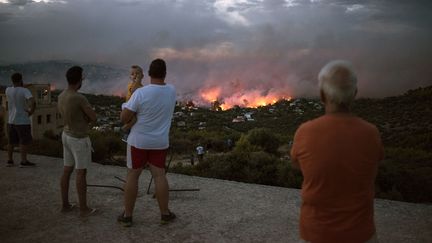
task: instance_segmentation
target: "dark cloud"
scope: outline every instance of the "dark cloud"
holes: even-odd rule
[[[8,12],[4,13],[1,13],[0,11],[0,22],[6,21],[12,18],[13,16],[13,14],[11,13],[6,13]]]
[[[23,6],[30,3],[35,2],[31,0],[9,0],[9,3],[12,5],[19,6]]]
[[[120,6],[137,6],[142,4],[144,2],[137,0],[132,0],[128,1],[116,1],[116,3]]]
[[[346,59],[352,62],[359,76],[360,96],[378,96],[398,94],[408,89],[432,83],[429,60],[432,55],[432,17],[429,13],[431,9],[429,1],[376,1],[332,0],[310,1],[259,0],[223,2],[219,1],[155,0],[147,1],[119,0],[113,1],[91,0],[75,0],[59,2],[25,4],[18,7],[9,6],[0,13],[0,44],[1,62],[6,63],[43,60],[67,59],[85,63],[102,63],[127,68],[134,63],[146,67],[153,57],[159,56],[168,60],[169,80],[176,84],[180,94],[186,97],[195,97],[204,89],[222,85],[221,94],[227,97],[236,92],[259,89],[268,94],[279,90],[296,96],[316,94],[316,75],[325,63],[333,59]],[[119,87],[117,81],[108,82],[107,86]]]

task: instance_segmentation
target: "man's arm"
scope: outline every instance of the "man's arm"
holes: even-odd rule
[[[136,113],[126,108],[123,108],[120,115],[120,119],[123,124],[126,124],[130,122],[135,115]]]
[[[33,97],[31,97],[27,99],[27,104],[29,104],[29,109],[27,110],[28,116],[30,116],[34,113],[36,105],[36,103]]]
[[[120,116],[120,119],[123,124],[128,124],[133,118],[136,114],[136,112],[134,112],[138,110],[137,104],[139,104],[138,100],[137,102],[138,97],[136,92],[134,93],[133,93],[129,100],[125,103],[123,103],[121,107],[122,109]]]
[[[85,113],[89,120],[89,122],[95,122],[96,120],[96,114],[92,107],[88,104],[86,104],[82,106],[82,109],[84,113]]]

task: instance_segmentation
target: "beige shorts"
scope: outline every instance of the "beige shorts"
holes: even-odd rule
[[[82,138],[78,138],[72,137],[62,132],[63,154],[64,162],[64,166],[71,166],[71,167],[75,166],[75,169],[87,169],[91,161],[91,150],[92,152],[91,142],[89,137]]]

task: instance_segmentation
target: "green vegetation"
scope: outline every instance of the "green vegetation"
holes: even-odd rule
[[[32,144],[30,145],[29,149],[29,153],[33,154],[46,155],[44,156],[56,157],[61,158],[63,155],[62,145],[61,140],[57,139],[45,138],[42,139],[34,140]]]
[[[180,163],[172,167],[172,171],[185,174],[192,175],[238,181],[249,183],[254,183],[278,186],[285,186],[289,187],[300,188],[302,179],[300,172],[292,169],[289,162],[280,158],[277,150],[279,143],[278,139],[268,129],[256,128],[241,136],[233,150],[222,154],[211,154],[202,162],[195,166],[188,165],[184,165]]]
[[[354,110],[359,116],[375,124],[381,132],[383,143],[385,147],[385,158],[380,166],[376,182],[377,197],[412,202],[432,202],[432,125],[431,121],[432,113],[432,86],[409,91],[405,94],[400,96],[381,99],[360,99],[355,103]]]
[[[104,132],[92,131],[90,134],[90,138],[92,142],[93,151],[92,156],[92,160],[99,163],[103,164],[120,165],[125,165],[125,161],[116,159],[115,156],[124,156],[126,153],[126,143],[121,140],[119,134],[112,132]]]

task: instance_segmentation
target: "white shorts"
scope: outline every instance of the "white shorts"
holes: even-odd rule
[[[87,169],[91,161],[91,150],[92,150],[90,138],[89,137],[81,138],[77,138],[66,135],[63,131],[62,136],[63,150],[64,166],[75,166],[76,169]]]

